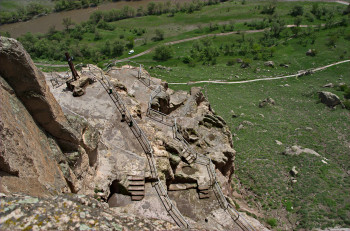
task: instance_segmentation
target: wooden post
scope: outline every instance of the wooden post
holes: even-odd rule
[[[79,76],[73,64],[71,57],[70,57],[68,52],[66,52],[65,55],[67,60],[72,73],[73,79],[74,81],[78,79],[79,77]]]

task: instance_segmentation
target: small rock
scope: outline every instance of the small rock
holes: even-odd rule
[[[236,60],[237,63],[242,63],[244,61],[242,59],[238,58]]]
[[[296,170],[296,166],[293,166],[291,170],[290,169],[290,174],[294,177],[298,175],[298,171]]]
[[[276,144],[278,145],[282,145],[283,143],[277,140],[275,140]]]
[[[243,124],[240,124],[237,128],[237,130],[240,130],[245,128]]]
[[[275,65],[273,61],[268,61],[263,64],[266,66],[271,67],[275,67]]]
[[[289,66],[290,65],[286,64],[281,63],[280,66],[283,67],[288,68]]]
[[[237,118],[238,116],[232,109],[230,112],[231,114],[232,119],[233,118]]]
[[[275,101],[271,98],[269,98],[269,97],[265,99],[260,102],[259,105],[260,108],[264,107],[268,105],[275,105]]]
[[[333,83],[330,83],[326,84],[322,87],[325,88],[333,88],[334,86],[334,84]]]
[[[315,49],[309,49],[306,53],[307,56],[315,56],[317,52],[316,51]]]
[[[285,84],[284,87],[290,87],[290,85],[289,84]]]
[[[313,128],[309,127],[304,128],[309,131],[313,130]]]
[[[291,180],[293,184],[297,183],[297,180],[294,178],[292,179]]]

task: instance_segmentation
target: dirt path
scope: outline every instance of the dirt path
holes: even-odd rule
[[[255,30],[232,31],[232,32],[209,34],[207,34],[203,35],[189,38],[180,40],[173,41],[165,43],[163,44],[166,45],[172,45],[190,41],[196,40],[207,37],[221,36],[225,36],[234,34],[245,33],[257,33],[262,32],[266,29],[269,29],[271,28],[267,28],[263,29]],[[151,52],[156,48],[154,47],[151,48],[138,54],[125,58],[118,60],[113,60],[114,65],[115,63],[127,61],[134,58],[142,56]],[[284,27],[288,28],[292,27],[296,27],[296,25],[287,25]],[[309,27],[311,25],[301,25],[299,26],[304,28],[306,27]],[[313,28],[316,25],[312,25]],[[321,25],[324,26],[324,24]]]
[[[310,71],[301,71],[296,74],[289,75],[285,76],[273,77],[257,79],[241,81],[233,81],[229,82],[217,80],[207,81],[197,81],[185,83],[169,83],[167,84],[178,85],[189,85],[201,83],[206,83],[225,84],[237,84],[255,82],[260,81],[264,81],[280,79],[295,77],[301,76],[306,74]],[[345,63],[350,62],[350,60],[345,60],[341,61],[324,66],[312,69],[311,71],[314,72],[326,69],[327,68],[337,65]]]

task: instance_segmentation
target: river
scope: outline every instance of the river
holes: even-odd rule
[[[62,24],[63,17],[64,18],[70,17],[74,23],[79,23],[88,20],[90,15],[94,12],[98,10],[104,10],[119,9],[127,5],[135,8],[136,9],[140,6],[146,6],[150,1],[157,2],[163,0],[140,0],[136,1],[126,1],[110,2],[104,3],[96,7],[61,12],[57,13],[53,13],[37,18],[24,22],[19,22],[10,24],[0,25],[0,31],[10,32],[12,38],[13,37],[16,38],[23,34],[28,32],[35,33],[44,33],[48,32],[49,28],[54,25],[57,30],[63,30],[64,28]]]

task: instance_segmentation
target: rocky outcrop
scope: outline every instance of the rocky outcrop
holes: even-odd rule
[[[60,107],[51,93],[48,86],[46,84],[45,77],[41,71],[37,69],[29,55],[24,49],[22,45],[15,40],[10,38],[0,37],[0,74],[5,80],[14,90],[16,95],[22,102],[37,123],[46,131],[56,138],[63,150],[77,150],[78,146],[79,146],[80,136],[68,123]]]
[[[2,205],[0,212],[1,219],[0,224],[2,230],[172,230],[177,228],[177,226],[169,222],[157,219],[153,219],[141,218],[131,214],[127,214],[110,210],[107,204],[99,202],[95,199],[82,195],[69,194],[46,198],[41,198],[18,195],[13,195],[6,196],[1,193],[0,197]]]
[[[0,183],[1,191],[6,193],[19,192],[37,196],[56,194],[70,191],[63,174],[58,164],[63,155],[55,140],[39,127],[21,102],[16,96],[14,91],[1,76],[0,78],[0,149],[0,175],[1,179]]]
[[[68,191],[75,192],[80,191],[85,183],[90,182],[97,164],[97,146],[99,142],[99,133],[85,121],[68,111],[66,116],[50,91],[42,72],[36,68],[27,52],[23,49],[22,45],[13,39],[0,37],[0,55],[1,95],[3,103],[1,103],[1,130],[2,140],[0,147],[2,154],[0,160],[1,170],[7,176],[3,176],[1,182],[4,192],[25,192],[31,195],[38,195],[55,194]]]

